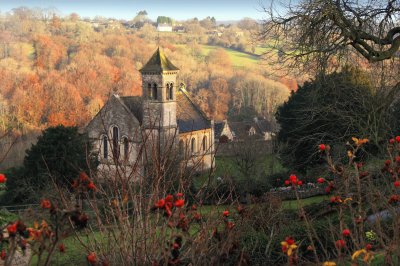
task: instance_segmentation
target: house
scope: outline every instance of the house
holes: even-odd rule
[[[176,26],[173,28],[174,33],[175,32],[182,33],[184,33],[186,32],[186,28],[184,26],[180,25]]]
[[[157,25],[157,31],[162,32],[172,32],[173,28],[172,25],[164,23],[161,23]]]
[[[214,126],[213,121],[208,119],[202,111],[196,106],[183,86],[178,86],[177,76],[179,70],[165,55],[159,48],[140,71],[142,78],[142,96],[126,96],[112,95],[100,111],[89,123],[86,128],[89,138],[94,142],[94,151],[98,153],[100,164],[99,168],[109,167],[120,163],[129,166],[146,159],[142,157],[143,147],[150,152],[156,152],[156,156],[171,147],[178,152],[182,162],[189,166],[200,166],[202,171],[211,168],[214,160]],[[142,162],[145,168],[146,162]]]
[[[231,129],[232,129],[234,141],[241,141],[246,139],[250,137],[259,139],[262,137],[257,133],[259,133],[256,126],[253,121],[245,121],[243,122],[230,122],[229,124]]]
[[[214,136],[215,142],[219,142],[223,143],[224,142],[228,142],[233,141],[234,137],[234,134],[232,130],[229,125],[227,120],[224,120],[220,122],[216,122],[214,126]]]
[[[253,121],[257,129],[259,134],[261,135],[264,140],[268,141],[273,139],[273,137],[275,137],[277,132],[279,131],[278,124],[273,120],[268,120],[264,118],[260,118],[262,119],[256,117]]]
[[[250,137],[255,139],[267,141],[271,141],[276,134],[278,130],[277,124],[273,121],[268,120],[264,118],[259,118],[255,117],[252,121],[233,122],[229,122],[229,127],[232,133],[234,141],[241,141],[246,139]],[[215,131],[217,133],[217,127]],[[225,123],[228,124],[228,122]]]

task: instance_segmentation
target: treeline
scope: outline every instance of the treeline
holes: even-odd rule
[[[146,24],[138,30],[129,30],[123,27],[105,26],[101,28],[94,27],[92,23],[82,20],[75,13],[63,18],[27,8],[20,8],[1,16],[0,25],[0,130],[11,128],[43,128],[60,124],[82,126],[94,116],[113,92],[122,95],[141,95],[139,68],[150,58],[158,43],[170,58],[181,70],[179,78],[193,94],[195,99],[212,118],[217,120],[226,118],[228,113],[235,114],[240,113],[244,107],[252,107],[261,115],[269,115],[275,112],[277,105],[285,100],[289,93],[287,86],[267,78],[269,74],[255,67],[250,69],[235,69],[228,54],[222,49],[217,49],[204,58],[201,46],[204,37],[203,32],[170,36],[162,36],[160,41],[154,25]]]

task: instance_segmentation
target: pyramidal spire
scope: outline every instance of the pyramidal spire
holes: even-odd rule
[[[144,66],[140,71],[141,73],[146,72],[160,73],[164,71],[178,71],[179,69],[168,59],[158,45],[158,48],[150,59]]]

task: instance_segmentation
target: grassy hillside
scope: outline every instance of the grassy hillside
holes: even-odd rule
[[[228,48],[222,48],[223,49],[228,53],[232,62],[233,66],[238,67],[242,67],[251,66],[259,63],[259,56],[254,54],[246,53]],[[221,48],[219,46],[203,45],[202,48],[203,55],[206,56],[213,50]]]
[[[226,51],[229,55],[231,60],[234,67],[250,67],[256,65],[258,65],[260,61],[260,57],[259,55],[266,49],[261,47],[256,49],[256,54],[247,53],[232,49],[213,45],[201,45],[202,49],[202,54],[205,58],[211,51],[218,49],[222,49]],[[186,45],[175,45],[178,47],[185,47],[186,49]]]

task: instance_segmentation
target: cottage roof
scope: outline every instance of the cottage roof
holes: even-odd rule
[[[150,59],[140,71],[141,73],[146,72],[153,72],[160,73],[164,71],[177,71],[179,70],[165,55],[161,50],[159,47]]]
[[[235,138],[242,139],[248,138],[249,136],[249,132],[251,128],[254,128],[254,130],[257,130],[255,126],[254,127],[254,122],[248,122],[244,121],[246,122],[230,122],[230,124],[229,124],[233,132],[234,132]]]
[[[225,126],[226,122],[227,121],[222,121],[220,122],[216,122],[214,125],[214,135],[215,139],[219,139],[221,136],[221,134]]]

